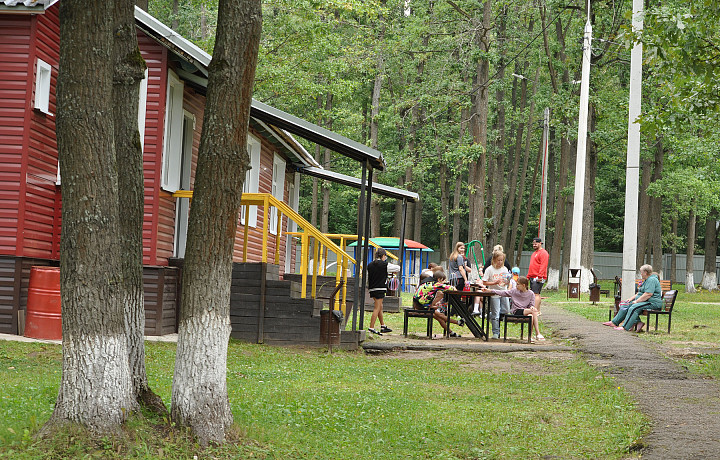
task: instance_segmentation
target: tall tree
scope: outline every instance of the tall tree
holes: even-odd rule
[[[705,255],[703,277],[701,283],[703,289],[714,291],[718,290],[717,267],[718,235],[720,227],[718,224],[719,213],[717,209],[713,209],[708,215],[705,226]]]
[[[221,0],[219,6],[217,35],[212,60],[210,64],[206,106],[200,145],[193,200],[188,227],[187,248],[183,273],[183,292],[179,323],[179,332],[172,395],[171,415],[176,424],[190,428],[202,444],[210,442],[223,442],[233,419],[227,394],[227,348],[230,331],[229,307],[233,249],[244,177],[250,160],[246,149],[251,99],[261,31],[261,2],[257,0],[242,2]]]
[[[55,410],[43,430],[47,432],[67,423],[77,423],[99,433],[115,432],[130,412],[138,407],[132,389],[123,303],[121,249],[117,233],[120,223],[119,214],[117,165],[114,146],[113,83],[115,68],[113,57],[113,33],[114,21],[113,2],[85,2],[74,0],[64,0],[60,5],[60,47],[57,95],[57,140],[63,191],[62,209],[63,223],[60,258],[63,346],[62,375]]]
[[[138,46],[133,4],[133,0],[115,0],[114,5],[114,72],[112,101],[113,111],[115,150],[117,159],[119,198],[119,211],[122,216],[119,231],[122,248],[122,291],[128,340],[129,362],[135,398],[142,404],[162,413],[168,412],[160,398],[150,390],[145,365],[144,333],[145,321],[143,278],[143,252],[142,229],[144,217],[144,187],[143,160],[138,121],[139,89],[146,67]]]

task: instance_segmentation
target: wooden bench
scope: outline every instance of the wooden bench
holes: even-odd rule
[[[659,330],[658,329],[658,317],[661,315],[668,315],[668,334],[670,333],[671,325],[671,317],[674,305],[677,296],[678,290],[669,290],[663,294],[663,299],[664,303],[662,308],[659,310],[646,310],[641,313],[641,315],[646,315],[648,331],[649,329],[650,317],[651,313],[655,315],[655,331]]]
[[[404,308],[404,322],[403,333],[405,337],[407,337],[408,327],[408,318],[423,318],[427,319],[427,337],[432,338],[434,315],[435,308],[422,309],[410,308]]]
[[[672,284],[671,280],[660,280],[661,289],[663,297],[664,297],[666,293],[672,290]],[[622,279],[617,276],[615,278],[615,295],[616,299],[621,295]],[[613,316],[617,314],[618,310],[617,303],[609,309],[609,320],[612,320]],[[636,293],[637,291],[637,286],[644,280],[640,279],[635,279]]]

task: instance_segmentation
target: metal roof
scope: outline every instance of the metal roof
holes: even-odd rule
[[[361,179],[328,170],[323,168],[311,167],[299,168],[299,172],[330,181],[354,187],[359,189],[361,185]],[[406,199],[410,202],[415,202],[419,200],[419,196],[417,193],[382,184],[374,182],[372,184],[372,192],[381,195],[398,199]]]
[[[385,166],[382,153],[376,150],[331,131],[253,99],[251,106],[251,116],[266,123],[296,135],[360,162],[368,161],[371,167],[382,171]],[[182,57],[197,67],[207,77],[208,67],[213,57],[141,9],[135,6],[135,16],[138,27],[153,37],[176,54]],[[208,80],[198,76],[192,79],[195,84],[206,85]]]
[[[360,162],[367,160],[373,169],[384,170],[385,164],[381,152],[309,122],[253,99],[251,107],[251,116],[255,117],[299,136],[328,148],[336,152]]]

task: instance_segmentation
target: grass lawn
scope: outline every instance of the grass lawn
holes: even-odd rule
[[[61,351],[58,345],[0,342],[0,379],[3,390],[0,399],[0,458],[191,458],[304,458],[323,459],[354,458],[436,458],[449,459],[540,458],[547,455],[562,458],[626,458],[634,443],[646,431],[646,419],[627,403],[627,396],[611,378],[606,378],[570,353],[542,353],[519,356],[446,352],[367,355],[361,352],[336,352],[330,355],[321,350],[254,345],[231,341],[228,356],[228,391],[240,441],[204,451],[173,430],[157,431],[138,421],[130,423],[125,441],[106,439],[95,443],[78,436],[58,442],[36,442],[31,436],[51,415],[60,377]],[[152,388],[169,404],[174,361],[175,343],[147,343],[148,372]]]
[[[654,331],[655,321],[653,315],[650,323],[646,328],[650,332],[638,334],[645,339],[665,347],[700,350],[696,358],[683,361],[691,370],[709,375],[720,380],[720,308],[720,293],[704,291],[693,294],[684,292],[684,284],[676,284],[672,286],[679,291],[673,311],[671,333],[667,334],[667,317],[660,317],[658,324],[658,332]],[[601,302],[595,305],[588,301],[588,294],[582,294],[580,301],[566,298],[566,292],[562,290],[557,292],[543,292],[543,295],[548,297],[547,301],[560,305],[567,310],[575,312],[594,321],[603,322],[608,320],[608,312],[615,300],[601,295]],[[612,293],[612,282],[601,283],[603,289],[610,288]]]

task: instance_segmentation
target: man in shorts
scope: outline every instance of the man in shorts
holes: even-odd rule
[[[549,254],[542,246],[543,243],[541,238],[538,237],[534,238],[532,243],[534,251],[531,257],[527,277],[530,282],[530,290],[535,293],[535,307],[539,312],[541,299],[540,294],[543,286],[547,279],[547,271],[549,259]]]

